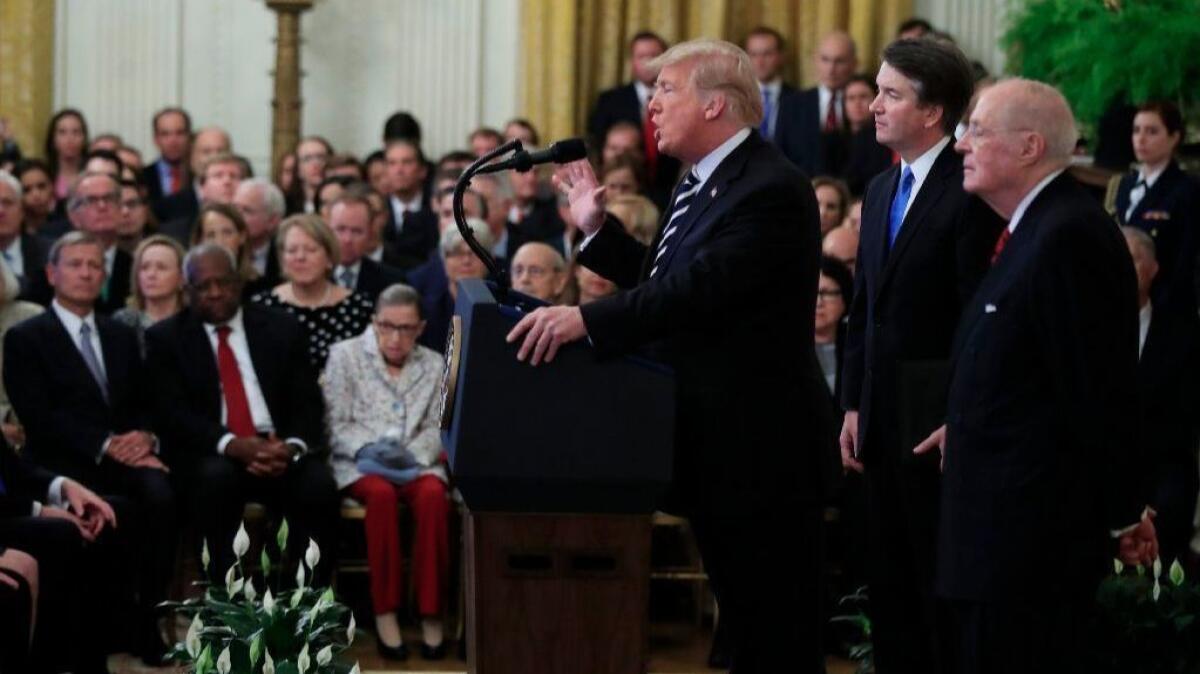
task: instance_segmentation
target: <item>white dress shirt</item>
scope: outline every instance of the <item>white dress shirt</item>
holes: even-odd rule
[[[910,164],[902,160],[900,164],[900,175],[903,175],[904,168],[910,168],[913,175],[913,185],[907,202],[904,209],[904,215],[901,220],[906,217],[933,165],[942,151],[950,141],[950,137],[946,136]]]
[[[4,248],[4,255],[5,261],[12,272],[19,278],[24,278],[25,274],[21,242],[21,236],[17,235],[9,245]]]
[[[274,432],[274,425],[261,388],[250,354],[243,321],[242,312],[241,308],[226,324],[230,329],[228,343],[235,357],[249,406],[252,420],[255,428],[259,433],[266,434]],[[218,340],[217,325],[204,323],[204,329],[213,350],[214,359],[217,359]],[[224,454],[226,447],[236,436],[232,433],[227,433],[218,441],[217,452]],[[227,425],[228,412],[224,394],[221,394],[221,425]]]
[[[118,250],[116,244],[109,246],[103,253],[105,273],[105,286],[107,287],[113,274],[113,270],[115,262],[115,257]]]
[[[1035,198],[1048,184],[1067,169],[1063,168],[1055,171],[1045,177],[1028,192],[1018,205],[1014,211],[1008,225],[1010,235],[1014,233],[1017,226],[1024,213]]]
[[[1167,165],[1164,165],[1158,169],[1152,172],[1147,172],[1147,168],[1143,164],[1139,169],[1138,180],[1135,185],[1131,190],[1129,196],[1129,205],[1124,216],[1127,222],[1129,220],[1137,206],[1144,197],[1146,193],[1155,183],[1165,170]]]
[[[266,274],[270,248],[273,242],[269,240],[260,247],[251,251],[251,261],[258,274],[262,276]]]
[[[1138,353],[1140,358],[1143,352],[1152,318],[1152,302],[1148,301],[1146,305],[1139,310],[1139,344]]]
[[[418,190],[417,195],[408,201],[401,200],[398,196],[392,195],[389,199],[395,222],[397,232],[401,231],[403,227],[404,215],[407,212],[420,212],[422,205],[422,193]]]
[[[647,112],[648,104],[654,93],[654,88],[645,84],[639,80],[634,80],[634,86],[639,102],[639,108],[644,122]]]
[[[343,286],[350,290],[354,290],[357,285],[361,271],[361,258],[349,266],[337,265],[334,272],[334,280],[338,285],[342,285],[342,278],[344,273],[348,270],[351,274],[353,283],[349,286]]]

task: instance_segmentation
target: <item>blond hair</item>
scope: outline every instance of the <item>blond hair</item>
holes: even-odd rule
[[[283,259],[287,233],[294,228],[301,230],[322,247],[329,259],[331,272],[334,267],[340,263],[340,247],[336,236],[320,216],[313,214],[296,214],[285,219],[281,222],[276,235],[276,245],[279,258]]]
[[[719,92],[725,95],[729,113],[744,125],[758,127],[763,119],[763,109],[761,95],[749,57],[741,48],[731,42],[709,39],[699,39],[677,44],[650,62],[649,66],[656,71],[687,61],[694,61],[694,66],[690,74],[689,82],[699,92]]]

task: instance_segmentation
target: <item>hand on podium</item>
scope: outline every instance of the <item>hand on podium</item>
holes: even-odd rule
[[[517,360],[524,361],[532,354],[530,364],[535,366],[542,362],[551,362],[560,346],[581,339],[588,334],[579,308],[575,306],[554,306],[539,308],[522,318],[507,335],[506,340],[510,344],[525,336],[517,355]]]

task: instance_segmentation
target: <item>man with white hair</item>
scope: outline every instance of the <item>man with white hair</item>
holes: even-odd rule
[[[0,171],[0,255],[18,281],[17,299],[33,301],[45,305],[49,303],[51,290],[45,280],[43,270],[48,254],[49,244],[45,239],[23,232],[24,209],[23,204],[23,191],[21,183],[8,172]]]
[[[579,307],[543,307],[522,318],[507,339],[521,342],[517,358],[536,364],[552,361],[560,345],[587,338],[600,356],[643,350],[674,367],[677,384],[673,507],[690,517],[729,634],[732,672],[823,672],[821,596],[822,494],[831,459],[829,395],[814,354],[814,313],[783,310],[778,293],[815,305],[820,247],[816,200],[809,182],[775,147],[754,131],[762,123],[762,101],[748,55],[728,42],[699,40],[675,46],[654,62],[658,83],[650,104],[659,152],[693,165],[677,189],[649,248],[630,236],[620,222],[604,213],[604,192],[587,162],[574,162],[559,170],[555,183],[569,198],[573,218],[585,236],[577,262],[615,282],[624,291]]]
[[[1116,553],[1126,563],[1150,563],[1157,555],[1156,533],[1141,493],[1136,406],[1127,402],[1135,388],[1138,353],[1137,281],[1126,243],[1100,205],[1067,173],[1076,138],[1074,119],[1062,94],[1046,84],[1014,78],[985,90],[956,149],[963,153],[964,189],[979,196],[1008,223],[997,241],[991,267],[958,323],[946,416],[947,423],[914,450],[918,453],[945,448],[936,586],[947,612],[943,640],[947,670],[959,673],[1092,672],[1086,633],[1095,607],[1095,591]]]
[[[256,289],[271,289],[281,281],[280,268],[274,240],[278,225],[286,211],[286,202],[282,192],[271,180],[264,178],[250,178],[239,183],[232,202],[240,212],[247,225],[247,243],[250,249],[250,260],[260,277],[253,284]]]
[[[523,244],[512,259],[511,274],[513,289],[549,303],[553,304],[562,292],[567,278],[565,261],[562,255],[550,245],[536,241]]]

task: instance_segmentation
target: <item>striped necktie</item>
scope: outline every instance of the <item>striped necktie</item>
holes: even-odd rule
[[[670,217],[666,223],[664,232],[659,242],[650,276],[653,277],[659,268],[658,263],[668,248],[668,242],[681,223],[681,219],[688,209],[699,189],[700,185],[699,179],[693,168],[681,184],[674,200]]]

